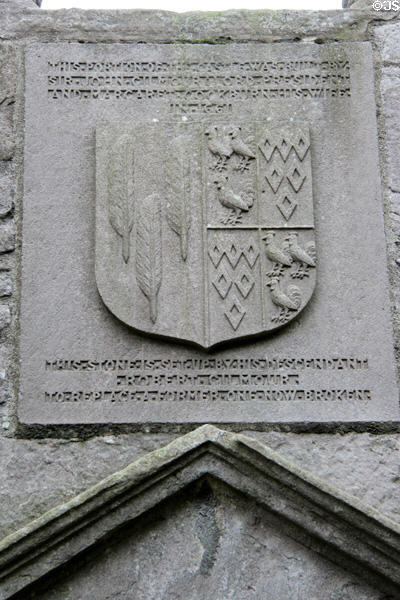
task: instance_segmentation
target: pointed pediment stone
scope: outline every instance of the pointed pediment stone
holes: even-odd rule
[[[0,599],[30,598],[31,592],[40,592],[47,583],[76,559],[101,544],[104,539],[127,526],[135,528],[135,521],[165,501],[172,498],[202,480],[217,481],[242,494],[265,509],[283,524],[289,523],[297,540],[384,593],[397,597],[400,586],[400,525],[386,518],[374,509],[363,504],[357,499],[323,482],[252,438],[220,430],[210,425],[205,425],[130,464],[69,501],[51,510],[0,542]]]

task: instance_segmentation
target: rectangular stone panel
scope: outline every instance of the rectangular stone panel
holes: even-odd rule
[[[25,424],[162,423],[362,423],[394,421],[399,418],[381,198],[371,49],[369,43],[307,44],[90,44],[46,43],[27,46],[25,68],[25,125],[20,342],[19,420]]]

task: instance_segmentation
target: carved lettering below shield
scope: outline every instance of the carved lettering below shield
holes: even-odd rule
[[[310,137],[307,123],[241,122],[204,121],[101,125],[97,128],[96,157],[96,276],[99,292],[108,309],[123,322],[140,331],[191,342],[207,348],[225,341],[243,338],[271,331],[286,324],[297,316],[310,300],[316,282],[316,252],[314,234]]]

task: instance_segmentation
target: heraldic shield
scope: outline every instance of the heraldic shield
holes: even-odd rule
[[[107,308],[124,323],[142,332],[194,343],[207,349],[222,342],[262,334],[281,327],[296,317],[310,300],[316,282],[316,253],[314,233],[310,136],[308,124],[268,121],[228,122],[217,120],[104,124],[96,129],[96,275],[99,292]]]

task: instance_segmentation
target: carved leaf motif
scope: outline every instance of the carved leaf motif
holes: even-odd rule
[[[141,290],[148,300],[150,305],[150,318],[154,324],[157,317],[157,298],[161,283],[162,275],[162,254],[161,221],[161,206],[159,197],[155,194],[144,199],[138,206],[136,240],[136,276],[137,282]]]
[[[182,259],[185,261],[187,257],[188,241],[188,237],[191,223],[190,206],[190,158],[188,154],[189,145],[187,136],[179,136],[172,141],[169,147],[167,162],[167,187],[168,191],[166,216],[168,224],[171,228],[180,238],[180,248]]]
[[[130,254],[130,235],[133,224],[133,220],[131,216],[131,209],[133,198],[133,177],[134,159],[133,146],[130,138],[126,133],[116,138],[111,145],[109,153],[108,188],[108,211],[110,224],[116,232],[122,239],[122,255],[126,264],[129,260]]]

